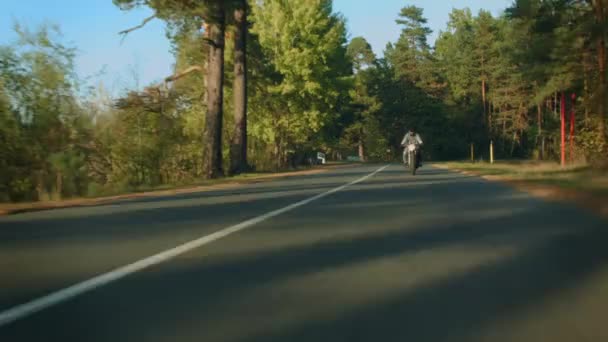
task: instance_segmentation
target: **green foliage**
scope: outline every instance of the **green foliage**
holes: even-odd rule
[[[251,107],[251,116],[256,119],[250,127],[250,132],[255,138],[274,145],[274,154],[280,166],[285,165],[289,154],[293,154],[294,149],[308,145],[312,136],[335,119],[335,105],[346,89],[345,77],[350,73],[350,66],[346,58],[345,38],[346,33],[343,19],[332,13],[331,1],[319,0],[304,2],[289,2],[274,0],[252,5],[252,31],[259,40],[260,52],[267,64],[262,70],[267,73],[264,81],[256,86],[264,90],[260,94],[265,99],[252,99],[256,105]]]
[[[385,51],[385,56],[395,69],[397,76],[423,89],[431,95],[437,96],[441,90],[441,84],[434,65],[434,57],[432,53],[431,48],[428,44],[427,37],[433,32],[426,26],[427,20],[423,16],[423,9],[413,6],[403,7],[396,22],[403,27],[399,38],[396,43]]]
[[[376,60],[376,56],[372,50],[371,46],[364,37],[354,37],[349,43],[347,49],[347,55],[352,61],[355,71],[358,71],[367,67],[371,66]]]
[[[16,24],[15,29],[19,38],[15,44],[0,49],[2,55],[0,93],[0,140],[2,144],[2,160],[0,198],[14,200],[50,198],[50,193],[56,193],[58,198],[63,194],[69,195],[85,191],[80,185],[82,175],[77,171],[65,173],[65,167],[77,167],[74,163],[60,169],[56,160],[48,156],[62,154],[74,156],[82,153],[80,146],[89,136],[90,120],[80,109],[76,95],[78,83],[73,70],[74,48],[64,46],[60,42],[61,33],[56,27],[43,26],[33,33]]]
[[[461,159],[467,156],[471,142],[480,156],[487,160],[487,145],[493,140],[497,157],[531,157],[559,159],[560,125],[558,95],[576,93],[575,153],[598,165],[606,164],[606,81],[601,68],[605,55],[599,50],[606,33],[606,14],[594,11],[595,2],[516,0],[503,17],[494,17],[485,10],[473,15],[468,9],[453,9],[446,27],[432,48],[427,41],[430,32],[422,9],[409,5],[396,14],[401,33],[397,41],[388,44],[383,56],[376,56],[363,36],[348,41],[344,18],[333,12],[331,0],[289,1],[250,1],[249,33],[247,37],[248,139],[249,163],[257,170],[274,170],[302,165],[318,151],[325,151],[330,158],[358,154],[369,160],[385,159],[388,150],[398,159],[401,139],[408,128],[415,127],[425,141],[424,156],[431,159]],[[109,194],[196,182],[203,177],[205,115],[207,109],[205,69],[209,46],[204,27],[217,19],[211,15],[221,2],[228,18],[225,57],[223,156],[227,162],[234,124],[233,79],[232,12],[243,0],[226,1],[146,0],[113,0],[124,11],[140,6],[150,7],[156,17],[166,22],[175,58],[175,75],[194,66],[196,71],[173,78],[171,82],[130,90],[113,100],[100,88],[91,95],[82,95],[74,69],[75,48],[63,44],[58,28],[46,26],[32,32],[17,24],[18,42],[0,48],[0,201],[44,200]]]
[[[435,46],[435,55],[437,60],[437,64],[448,85],[449,91],[447,92],[449,99],[455,102],[475,103],[479,103],[481,95],[479,91],[480,87],[480,66],[475,56],[476,34],[474,26],[475,22],[469,10],[462,10],[454,9],[450,15],[450,19],[448,23],[448,31],[442,32]]]
[[[411,49],[428,50],[429,48],[427,41],[427,36],[431,34],[432,30],[426,26],[427,20],[423,15],[423,10],[415,6],[409,6],[402,8],[396,23],[403,26],[402,34],[402,38],[407,38],[409,44]]]

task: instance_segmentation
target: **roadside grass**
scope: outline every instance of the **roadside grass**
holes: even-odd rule
[[[563,167],[556,163],[529,161],[501,161],[493,164],[487,163],[456,162],[436,163],[437,167],[453,169],[469,174],[478,175],[490,180],[503,181],[512,184],[521,189],[536,193],[543,193],[534,190],[543,189],[552,191],[546,191],[548,199],[568,199],[578,201],[585,206],[599,208],[603,214],[608,208],[608,172],[595,170],[586,165],[574,165]]]
[[[84,198],[93,199],[100,197],[142,193],[151,192],[177,190],[190,189],[188,188],[211,186],[235,183],[246,183],[249,181],[259,180],[277,175],[278,172],[254,172],[250,173],[246,173],[233,176],[206,180],[196,180],[171,184],[151,185],[144,185],[134,186],[119,184],[114,185],[116,186],[107,187],[91,190],[89,192]],[[294,170],[291,172],[304,171],[302,170]],[[73,199],[77,198],[69,198]]]
[[[201,187],[236,183],[241,184],[257,183],[255,182],[271,179],[321,172],[325,170],[349,165],[354,163],[329,162],[328,164],[309,167],[302,167],[294,168],[278,171],[263,171],[243,173],[238,175],[224,177],[215,179],[205,180],[200,180],[179,184],[169,184],[156,186],[142,187],[137,188],[134,192],[143,192],[163,190],[174,190],[185,189],[193,187]]]
[[[240,185],[270,181],[270,180],[295,176],[320,173],[334,168],[347,167],[351,165],[358,165],[358,163],[350,163],[332,162],[321,166],[307,167],[274,172],[270,171],[244,173],[239,175],[209,180],[201,180],[179,184],[167,184],[155,186],[139,186],[135,187],[122,185],[118,185],[112,188],[104,188],[94,189],[85,197],[77,197],[60,200],[56,200],[32,202],[0,203],[0,216],[26,212],[72,207],[98,205],[114,201],[147,197],[169,196],[179,194],[209,191],[210,190],[236,187]]]

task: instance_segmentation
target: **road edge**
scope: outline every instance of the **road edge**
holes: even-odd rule
[[[508,177],[492,175],[485,175],[481,173],[468,170],[463,170],[443,164],[432,164],[437,168],[457,172],[464,175],[478,177],[485,180],[493,182],[499,182],[515,189],[519,191],[527,193],[535,197],[549,202],[560,203],[568,203],[573,204],[577,207],[590,212],[603,218],[608,220],[608,201],[603,200],[598,196],[580,191],[569,189],[564,189],[556,186],[541,184],[532,184],[508,178]]]
[[[247,179],[233,180],[226,178],[226,181],[218,184],[186,186],[169,189],[135,192],[116,195],[90,198],[77,198],[60,201],[37,202],[21,203],[8,203],[0,204],[0,217],[32,212],[45,211],[59,209],[86,207],[91,207],[108,204],[119,201],[140,199],[143,198],[162,198],[176,195],[197,193],[201,193],[218,190],[234,189],[244,185],[268,182],[294,177],[324,173],[333,170],[354,167],[362,165],[358,163],[347,164],[331,165],[311,169],[273,173],[252,177]]]
[[[65,302],[88,292],[125,278],[130,275],[171,260],[179,256],[254,226],[260,223],[341,191],[353,185],[363,182],[388,168],[390,164],[381,167],[359,178],[318,194],[257,216],[231,226],[225,227],[214,232],[189,241],[125,265],[62,289],[13,307],[0,311],[0,327],[2,327],[46,309]]]

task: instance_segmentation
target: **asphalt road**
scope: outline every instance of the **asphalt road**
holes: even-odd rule
[[[162,262],[0,326],[0,342],[25,341],[234,341],[247,342],[270,341],[536,341],[608,341],[608,223],[566,204],[547,203],[499,184],[426,166],[413,178],[400,166],[394,165],[363,181],[322,197]],[[134,262],[352,182],[377,170],[380,165],[340,169],[330,172],[244,186],[237,189],[128,201],[95,207],[36,212],[0,218],[0,316],[19,306]]]

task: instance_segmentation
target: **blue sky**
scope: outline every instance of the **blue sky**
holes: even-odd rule
[[[115,7],[110,0],[9,0],[3,3],[3,10],[0,14],[0,45],[12,42],[15,38],[12,27],[15,20],[31,28],[46,22],[59,24],[63,32],[65,41],[70,42],[78,48],[77,71],[82,78],[94,75],[104,68],[105,74],[92,78],[92,82],[103,81],[105,87],[112,93],[116,93],[125,88],[135,86],[137,77],[140,86],[161,79],[171,73],[173,58],[169,50],[169,43],[165,36],[163,22],[156,20],[151,22],[144,28],[131,34],[122,42],[117,32],[140,23],[150,12],[144,8],[124,13]],[[399,34],[399,28],[394,21],[399,10],[406,5],[414,5],[424,8],[425,14],[434,33],[431,38],[432,43],[438,31],[444,28],[452,8],[470,7],[475,14],[482,7],[497,15],[510,4],[510,0],[334,0],[334,9],[347,18],[350,37],[363,36],[370,42],[375,52],[380,55],[388,41],[395,41]]]

